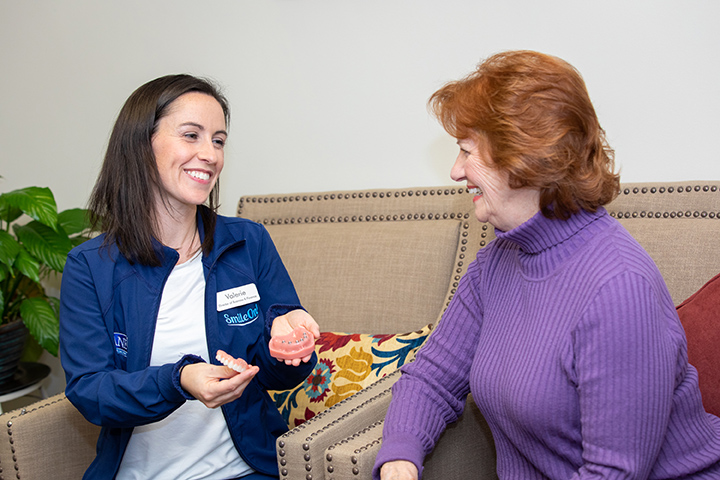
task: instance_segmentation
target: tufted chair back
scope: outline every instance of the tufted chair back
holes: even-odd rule
[[[380,334],[408,332],[437,321],[453,294],[460,278],[480,247],[494,237],[490,225],[478,223],[472,214],[472,201],[466,190],[458,187],[424,188],[256,196],[240,198],[237,215],[262,223],[268,229],[291,276],[304,306],[313,314],[324,331]]]

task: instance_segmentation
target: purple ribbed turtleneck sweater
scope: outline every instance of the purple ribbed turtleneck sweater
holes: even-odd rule
[[[539,214],[510,232],[498,232],[498,238],[477,254],[440,324],[412,364],[404,366],[402,377],[393,388],[393,399],[385,421],[383,445],[378,456],[374,475],[377,480],[380,464],[402,458],[420,466],[448,422],[454,422],[463,409],[465,397],[470,390],[493,433],[497,451],[497,468],[500,479],[672,479],[677,478],[720,479],[720,419],[703,411],[696,370],[688,364],[684,332],[663,279],[650,257],[619,223],[601,209],[596,213],[580,212],[566,221],[548,219]]]

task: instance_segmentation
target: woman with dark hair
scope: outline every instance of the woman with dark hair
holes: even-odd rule
[[[266,230],[261,225],[242,219],[217,216],[217,179],[223,167],[229,112],[227,101],[211,82],[188,75],[172,75],[156,79],[138,88],[126,101],[113,128],[103,166],[90,201],[91,219],[102,234],[71,251],[63,274],[60,313],[61,357],[67,380],[66,396],[90,422],[102,426],[96,457],[84,478],[146,479],[151,478],[195,479],[278,478],[274,440],[288,428],[265,390],[290,389],[305,380],[316,360],[314,354],[281,362],[270,355],[269,340],[302,327],[319,337],[319,326],[301,306],[294,287]]]
[[[465,182],[472,195],[477,219],[495,226],[497,238],[477,254],[436,330],[393,388],[392,401],[384,423],[383,440],[373,474],[384,480],[418,479],[423,462],[444,428],[461,414],[470,391],[493,432],[497,454],[497,472],[500,479],[632,478],[637,479],[720,479],[720,419],[703,411],[696,370],[688,364],[686,339],[666,285],[649,255],[603,207],[616,196],[620,188],[612,157],[580,73],[557,57],[526,51],[512,51],[491,56],[465,79],[447,84],[432,96],[428,105],[447,131],[458,140],[460,152],[450,174],[455,181]]]

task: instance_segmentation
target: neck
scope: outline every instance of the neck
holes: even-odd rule
[[[180,258],[178,263],[184,263],[194,256],[197,252],[201,245],[196,218],[196,211],[182,213],[176,212],[172,213],[165,211],[165,214],[158,215],[158,239],[165,245],[178,251]]]

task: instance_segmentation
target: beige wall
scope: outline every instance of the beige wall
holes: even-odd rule
[[[720,162],[715,139],[720,127],[720,2],[713,0],[593,1],[561,0],[211,0],[203,2],[184,0],[0,0],[0,176],[0,192],[29,185],[51,186],[61,209],[84,205],[96,177],[111,125],[124,100],[138,85],[163,74],[181,72],[210,76],[224,85],[232,107],[231,133],[222,181],[222,213],[232,214],[239,194],[448,184],[456,146],[425,111],[427,97],[445,82],[468,73],[480,59],[503,49],[529,48],[555,54],[573,63],[584,75],[602,123],[615,150],[626,181],[720,179]]]

